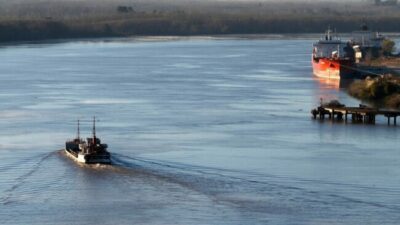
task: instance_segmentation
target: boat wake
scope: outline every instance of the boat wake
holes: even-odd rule
[[[348,208],[350,212],[357,213],[361,210],[366,211],[379,211],[398,214],[400,210],[399,204],[384,204],[368,196],[381,195],[385,197],[398,196],[398,191],[355,185],[285,177],[267,174],[262,174],[178,163],[131,156],[116,153],[112,154],[112,165],[93,164],[87,165],[74,162],[68,158],[63,151],[56,151],[25,159],[19,160],[18,164],[14,163],[0,168],[5,173],[10,172],[17,167],[21,174],[11,182],[11,186],[3,191],[3,195],[0,199],[0,205],[9,205],[19,200],[21,195],[35,196],[36,188],[30,188],[27,193],[22,187],[26,184],[32,182],[32,177],[42,168],[59,166],[59,161],[55,164],[43,165],[53,156],[57,154],[68,163],[67,166],[78,166],[77,171],[81,170],[90,179],[101,174],[101,179],[118,182],[117,179],[131,185],[130,178],[151,182],[155,180],[175,184],[206,197],[217,204],[226,205],[247,213],[276,214],[317,217],[321,216],[333,219],[341,213],[337,209]],[[59,188],[59,178],[63,175],[57,174],[47,185],[55,185],[55,189]],[[37,182],[38,187],[43,187],[43,182]]]
[[[181,196],[186,200],[186,192],[191,196],[199,196],[207,202],[211,202],[215,205],[244,214],[251,218],[262,218],[266,215],[275,215],[280,219],[282,214],[287,218],[296,218],[297,224],[309,224],[308,218],[320,218],[326,221],[334,221],[346,213],[350,214],[355,221],[372,212],[380,212],[384,218],[395,218],[400,213],[400,207],[396,201],[387,201],[383,203],[375,199],[395,199],[400,193],[393,189],[387,189],[350,184],[329,182],[320,180],[310,180],[244,171],[240,171],[179,163],[113,153],[111,165],[93,164],[88,165],[75,162],[67,157],[63,151],[56,151],[25,159],[19,160],[20,166],[12,164],[1,167],[7,176],[15,176],[5,187],[0,200],[0,204],[11,209],[27,201],[42,202],[53,201],[60,198],[69,201],[69,197],[60,193],[67,187],[76,187],[80,184],[79,190],[96,187],[101,192],[109,189],[110,193],[131,190],[147,192],[151,190],[156,192],[165,191],[167,196]],[[56,167],[65,167],[55,173],[50,171]],[[40,180],[41,176],[46,176],[47,181]],[[7,168],[18,168],[14,172]],[[55,154],[59,156],[52,158]]]
[[[11,199],[12,199],[14,191],[19,188],[25,184],[27,179],[37,172],[44,162],[54,155],[56,151],[48,153],[42,154],[41,154],[36,157],[32,157],[28,159],[24,159],[17,162],[11,165],[4,167],[0,168],[0,172],[1,170],[3,171],[18,168],[16,167],[21,166],[29,164],[30,166],[28,170],[14,180],[14,184],[3,192],[4,196],[0,198],[0,204],[5,205],[12,203]]]
[[[190,189],[201,193],[218,202],[222,202],[235,205],[242,208],[265,213],[276,213],[276,212],[288,214],[301,213],[316,213],[308,210],[318,208],[324,208],[329,214],[329,209],[333,210],[345,207],[349,207],[354,209],[365,208],[365,210],[389,210],[396,213],[400,212],[400,206],[384,204],[377,202],[370,198],[364,198],[366,194],[378,194],[394,196],[398,195],[399,191],[349,184],[344,184],[331,182],[283,177],[265,174],[247,173],[242,171],[238,171],[206,167],[160,161],[138,157],[132,157],[114,153],[112,158],[113,162],[113,169],[126,171],[133,170],[135,175],[140,174],[148,176],[153,176],[169,182],[173,182]],[[332,190],[351,190],[354,196]],[[315,188],[312,186],[320,186],[320,188]]]

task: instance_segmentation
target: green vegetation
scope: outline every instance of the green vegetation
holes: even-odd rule
[[[382,44],[382,51],[383,55],[388,56],[392,55],[395,50],[395,42],[393,40],[389,39],[385,39]]]
[[[386,99],[386,105],[392,108],[399,109],[400,107],[400,94],[395,94],[388,96]]]
[[[360,80],[353,82],[350,86],[348,90],[349,94],[357,98],[374,102],[378,102],[382,103],[386,106],[392,108],[400,108],[400,78],[394,76],[388,75],[384,75],[386,76],[382,76],[375,78],[368,78],[365,80]]]
[[[321,106],[324,107],[332,107],[341,108],[345,107],[345,105],[341,103],[337,100],[332,100],[326,103],[323,102],[323,99],[321,99]]]
[[[329,25],[341,32],[349,32],[358,29],[360,24],[367,23],[373,30],[379,27],[380,31],[395,32],[400,31],[400,15],[397,7],[374,7],[373,3],[357,2],[350,2],[286,1],[200,1],[178,0],[168,1],[146,0],[87,0],[83,1],[67,0],[43,0],[39,1],[31,0],[0,0],[0,42],[41,40],[46,39],[100,37],[122,37],[136,35],[194,35],[291,33],[322,33]],[[390,51],[390,44],[388,43],[388,51]]]

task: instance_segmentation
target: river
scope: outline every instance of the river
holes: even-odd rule
[[[188,38],[148,38],[96,40],[81,40],[56,43],[34,43],[0,47],[0,224],[251,224],[398,224],[400,220],[400,169],[399,128],[385,124],[383,119],[375,125],[349,125],[311,120],[310,110],[318,104],[321,97],[325,101],[336,99],[348,105],[358,105],[359,101],[348,96],[345,90],[336,83],[317,79],[312,76],[310,54],[313,38],[261,38],[257,39],[196,37]],[[94,114],[98,118],[97,133],[113,154],[113,166],[78,166],[61,151],[66,140],[76,135],[76,119],[82,120],[81,134],[88,137],[91,133],[91,119]]]

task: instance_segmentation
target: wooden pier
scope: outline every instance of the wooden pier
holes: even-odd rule
[[[350,118],[353,123],[358,123],[375,124],[377,116],[383,116],[387,118],[387,124],[390,125],[393,118],[393,124],[396,125],[397,123],[397,117],[400,116],[400,110],[391,110],[381,109],[368,107],[361,105],[358,107],[334,106],[320,106],[317,108],[310,111],[314,119],[318,118],[322,120],[327,116],[331,120],[345,121],[347,123]]]

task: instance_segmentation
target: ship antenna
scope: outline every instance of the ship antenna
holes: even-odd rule
[[[334,35],[335,39],[339,39],[337,34],[337,30],[335,26],[334,31],[334,33],[335,37]]]
[[[326,40],[329,40],[327,41],[331,40],[331,29],[329,24],[327,32]]]

